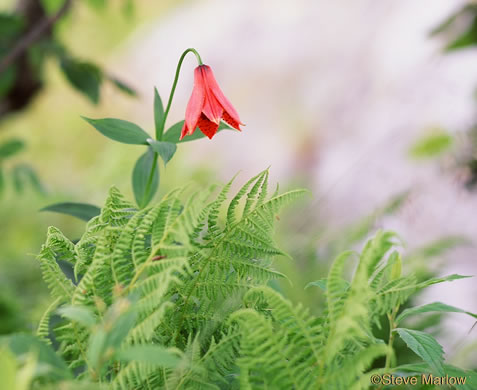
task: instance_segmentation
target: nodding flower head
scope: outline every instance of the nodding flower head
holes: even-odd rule
[[[220,120],[224,120],[232,127],[240,131],[241,122],[237,112],[221,90],[216,80],[210,67],[206,65],[199,65],[194,72],[194,85],[192,93],[186,109],[184,126],[181,133],[181,139],[188,135],[192,135],[197,127],[210,139],[216,134],[219,126]]]

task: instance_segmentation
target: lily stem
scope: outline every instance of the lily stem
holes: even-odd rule
[[[168,101],[161,124],[157,130],[156,139],[160,141],[162,138],[167,117],[169,113],[171,107],[172,101],[176,88],[182,64],[185,57],[189,52],[193,52],[196,57],[199,65],[203,65],[202,59],[196,49],[192,48],[189,48],[184,51],[179,59],[171,91],[169,97]]]

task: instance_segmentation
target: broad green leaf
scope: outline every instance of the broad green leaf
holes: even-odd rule
[[[100,214],[100,208],[96,206],[89,204],[81,203],[65,202],[63,203],[58,203],[47,206],[41,209],[40,211],[47,211],[60,213],[70,215],[78,218],[84,221],[88,221],[94,217]]]
[[[137,92],[131,87],[127,84],[121,80],[117,78],[110,76],[108,76],[108,79],[121,91],[131,96],[137,96]]]
[[[59,357],[51,347],[33,335],[22,333],[17,333],[11,335],[0,337],[0,344],[8,347],[12,353],[18,357],[31,352],[35,354],[37,358],[37,363],[44,365],[50,378],[68,378],[73,377],[65,362]]]
[[[164,109],[162,101],[159,94],[156,87],[155,89],[154,87],[154,117],[156,133],[156,138],[159,140],[163,139],[162,138],[162,133],[164,129],[160,127],[162,127],[162,123],[164,119]]]
[[[165,166],[171,159],[175,153],[177,149],[177,145],[173,143],[169,142],[165,142],[157,141],[152,139],[148,139],[148,142],[152,149],[157,153],[158,153],[164,162]]]
[[[448,150],[453,144],[453,137],[449,134],[443,130],[436,130],[429,134],[426,135],[420,139],[411,147],[410,154],[412,157],[417,159],[432,158],[437,156]]]
[[[443,365],[444,361],[443,354],[444,353],[442,347],[433,336],[427,333],[420,331],[402,328],[397,328],[395,330],[410,349],[423,359],[434,371],[440,375],[444,375],[444,369]]]
[[[86,96],[96,105],[99,101],[100,87],[102,80],[102,71],[95,65],[90,63],[78,61],[68,57],[63,57],[61,60],[61,68],[67,79],[71,84],[75,88]]]
[[[151,344],[149,345],[137,345],[128,347],[117,352],[116,356],[118,360],[131,362],[132,361],[141,362],[160,366],[168,368],[173,368],[177,366],[180,361],[178,357],[163,347]]]
[[[91,327],[96,324],[96,320],[90,309],[86,307],[76,306],[66,306],[58,309],[57,312],[59,314],[63,317],[68,318],[68,319],[79,323],[87,327]]]
[[[83,118],[105,136],[116,141],[127,144],[147,145],[147,139],[150,138],[149,134],[137,125],[127,121],[112,118],[98,119],[92,119],[84,117]]]
[[[145,207],[150,201],[156,193],[159,183],[159,169],[157,165],[157,160],[155,152],[149,147],[147,151],[141,156],[140,156],[135,165],[132,176],[132,182],[133,190],[137,204],[141,208]],[[152,179],[150,178],[152,173]]]
[[[473,317],[477,319],[477,314],[472,313],[453,306],[452,306],[439,302],[432,303],[420,306],[409,308],[403,311],[396,319],[396,324],[402,321],[409,316],[421,313],[436,312],[448,312],[463,313]]]
[[[7,158],[12,156],[24,149],[25,145],[23,141],[19,139],[12,139],[0,144],[0,161]]]
[[[172,126],[164,133],[163,140],[164,141],[175,143],[182,143],[192,141],[206,137],[197,127],[192,135],[185,136],[181,141],[180,137],[184,121],[180,121]],[[233,129],[225,123],[221,122],[218,129],[218,132],[225,129]]]

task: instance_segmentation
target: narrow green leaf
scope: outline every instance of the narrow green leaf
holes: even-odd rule
[[[127,144],[147,145],[147,139],[150,138],[149,134],[140,127],[134,123],[118,119],[111,118],[99,119],[92,119],[84,117],[83,118],[105,136],[116,141]]]
[[[175,153],[177,149],[177,145],[173,143],[169,142],[165,142],[157,141],[152,139],[148,139],[148,142],[152,149],[157,153],[158,153],[164,162],[165,166],[171,159]]]
[[[63,57],[61,60],[61,68],[64,74],[73,87],[86,96],[95,104],[99,103],[100,87],[102,80],[102,72],[96,65],[86,62],[77,61],[69,57]]]
[[[456,280],[473,277],[474,276],[469,276],[454,274],[443,277],[440,277],[432,278],[418,284],[417,287],[422,288],[435,284],[437,284],[445,282],[450,282]]]
[[[4,170],[2,166],[0,166],[0,196],[1,196],[4,190],[5,186],[5,177]]]
[[[444,361],[443,354],[444,353],[442,347],[433,336],[427,333],[420,331],[402,328],[397,328],[395,330],[410,349],[423,359],[433,369],[440,375],[444,375],[444,369],[443,365]]]
[[[157,164],[157,159],[154,151],[149,147],[145,154],[140,156],[136,163],[133,171],[132,180],[133,191],[135,196],[136,201],[139,207],[143,208],[148,204],[155,194],[159,184],[159,170]],[[150,182],[151,173],[152,171],[152,179]],[[148,183],[150,183],[148,188]]]
[[[86,307],[76,306],[66,306],[58,309],[57,312],[59,314],[63,317],[67,318],[71,320],[79,323],[87,327],[91,327],[96,324],[96,320],[94,316],[90,310]]]
[[[129,95],[134,97],[137,96],[137,92],[130,86],[121,80],[117,78],[112,76],[108,76],[108,79],[121,91]]]
[[[410,153],[411,157],[418,159],[431,158],[436,157],[446,151],[452,146],[453,142],[453,136],[441,129],[437,129],[431,133],[426,135],[417,141],[411,148]]]
[[[115,320],[114,324],[111,330],[108,334],[106,343],[108,347],[111,347],[115,349],[119,348],[121,344],[129,332],[135,324],[137,316],[137,312],[135,310],[131,309],[122,314],[119,318]]]
[[[97,368],[106,349],[106,343],[107,335],[105,331],[101,328],[95,331],[91,336],[89,341],[89,345],[87,353],[89,363],[92,367]]]
[[[448,312],[463,313],[473,317],[477,319],[477,314],[463,310],[459,308],[452,306],[439,302],[432,303],[420,306],[409,308],[403,311],[396,319],[396,324],[402,321],[409,316],[421,313],[436,312]]]
[[[0,145],[0,161],[16,154],[22,150],[25,146],[24,142],[22,140],[18,139],[12,139],[10,140],[5,142],[1,144]]]
[[[155,345],[137,345],[135,346],[131,346],[117,352],[116,356],[118,360],[125,361],[133,361],[147,363],[168,368],[173,368],[177,366],[180,361],[178,357],[163,347]]]
[[[39,210],[42,211],[47,211],[65,214],[73,216],[78,218],[84,221],[88,221],[94,217],[100,214],[100,208],[96,206],[89,204],[81,203],[65,202],[63,203],[58,203],[50,205]]]
[[[180,121],[172,126],[165,132],[163,137],[163,141],[171,142],[176,144],[181,143],[192,141],[206,137],[197,127],[192,135],[189,135],[180,140],[180,137],[184,121]],[[218,129],[218,132],[222,130],[229,129],[233,129],[225,123],[221,122]]]
[[[154,115],[156,134],[156,138],[159,140],[163,139],[162,138],[162,133],[164,129],[162,128],[162,124],[164,117],[164,109],[162,101],[160,96],[157,90],[157,88],[154,88]]]

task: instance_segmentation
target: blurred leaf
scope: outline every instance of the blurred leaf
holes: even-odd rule
[[[27,164],[22,164],[23,171],[24,173],[28,178],[34,190],[35,190],[40,194],[44,194],[47,192],[46,191],[38,176],[33,168]]]
[[[121,91],[131,96],[137,96],[137,92],[131,87],[119,79],[111,76],[108,76],[108,79]]]
[[[453,282],[451,281],[467,278],[471,278],[474,276],[469,276],[454,274],[443,277],[438,277],[429,279],[423,282],[419,283],[419,287],[426,287],[435,284],[437,284],[445,282]]]
[[[390,280],[395,280],[399,279],[402,275],[402,263],[401,256],[398,254],[396,254],[394,263],[393,264],[391,268]]]
[[[40,0],[43,7],[47,13],[47,14],[51,15],[56,13],[63,5],[65,1],[66,0]]]
[[[135,9],[133,0],[124,0],[123,9],[124,14],[128,17],[130,17],[134,16]]]
[[[61,59],[61,68],[66,77],[71,84],[75,88],[86,96],[96,105],[99,101],[100,87],[102,80],[102,72],[96,65],[86,62],[81,62],[66,56]]]
[[[470,240],[464,237],[460,236],[450,236],[439,239],[412,252],[407,256],[407,259],[412,259],[420,257],[423,258],[427,258],[436,257],[441,255],[445,252],[449,250],[453,249],[459,246],[467,245],[472,244]]]
[[[33,335],[21,333],[17,333],[11,335],[0,337],[0,345],[8,346],[12,353],[18,357],[26,354],[30,352],[36,353],[38,364],[46,365],[47,369],[48,376],[56,378],[68,378],[73,377],[65,362],[59,357],[51,347]]]
[[[116,141],[127,144],[147,145],[147,141],[150,136],[144,130],[134,123],[118,119],[111,118],[99,119],[93,119],[81,117],[89,123],[105,136]]]
[[[474,18],[473,23],[469,26],[468,30],[458,37],[456,39],[446,46],[445,50],[448,51],[456,50],[464,48],[471,46],[477,45],[477,13]]]
[[[16,154],[22,150],[25,146],[24,142],[22,140],[18,139],[12,139],[10,140],[5,142],[1,144],[0,145],[0,161]]]
[[[11,389],[16,390],[16,362],[15,357],[11,354],[9,350],[4,347],[0,349],[0,375],[2,387],[5,389]]]
[[[175,153],[177,148],[176,144],[169,142],[165,142],[157,141],[152,139],[148,139],[148,142],[152,149],[157,153],[158,153],[164,162],[165,166],[171,159]]]
[[[155,89],[154,87],[154,114],[155,126],[157,137],[155,137],[159,140],[163,139],[162,138],[162,133],[164,129],[162,127],[162,130],[161,128],[163,119],[164,119],[164,109],[162,101],[159,94],[156,87]],[[161,130],[162,131],[159,131],[160,128]]]
[[[123,341],[135,324],[137,315],[136,311],[130,308],[129,310],[120,315],[114,322],[113,326],[110,331],[107,335],[107,340],[106,342],[108,347],[112,347],[115,350],[119,348]]]
[[[87,0],[88,4],[93,7],[97,9],[104,9],[106,5],[106,0]]]
[[[92,367],[97,368],[99,364],[106,349],[106,341],[107,335],[103,328],[98,328],[91,336],[89,342],[89,346],[87,351],[88,361]]]
[[[424,305],[410,308],[404,310],[396,319],[396,323],[402,321],[409,316],[422,313],[437,312],[448,312],[463,313],[473,317],[477,319],[477,314],[472,313],[440,302],[435,302],[433,303]]]
[[[4,44],[8,41],[14,38],[21,33],[24,26],[24,23],[22,19],[19,15],[8,14],[0,11],[0,43]]]
[[[0,164],[0,196],[1,196],[4,190],[5,186],[5,179],[4,170],[2,166]]]
[[[189,135],[180,140],[180,137],[184,121],[180,121],[169,128],[165,133],[163,137],[163,141],[175,143],[182,143],[192,141],[206,137],[197,127],[195,131],[192,135]],[[233,129],[225,123],[221,121],[217,132],[227,129]]]
[[[444,353],[442,347],[433,336],[427,333],[415,330],[400,328],[395,329],[395,330],[410,349],[425,361],[434,371],[440,375],[444,375],[444,369],[443,365],[444,361],[443,354]]]
[[[9,66],[4,72],[0,73],[0,98],[6,95],[7,95],[10,90],[10,88],[14,85],[17,73],[15,68],[13,66]]]
[[[65,202],[63,203],[58,203],[47,206],[41,209],[40,211],[47,211],[60,213],[70,215],[78,218],[84,221],[88,221],[94,217],[100,214],[101,211],[99,207],[89,204],[81,203]]]
[[[22,178],[23,174],[22,170],[21,165],[18,165],[13,168],[12,172],[12,176],[14,188],[17,193],[20,194],[23,192],[24,186],[23,180]]]
[[[154,151],[149,147],[147,151],[138,159],[133,170],[132,181],[133,190],[137,204],[141,208],[145,207],[156,193],[159,183],[159,170],[157,166],[157,160]],[[149,188],[147,188],[152,170],[154,170],[151,182]]]
[[[91,327],[96,324],[96,320],[90,309],[86,307],[76,306],[66,306],[58,309],[57,312],[60,315],[87,327]]]
[[[117,352],[116,357],[120,360],[129,362],[134,361],[157,365],[168,368],[173,368],[177,366],[180,361],[178,357],[163,347],[155,345],[137,345],[128,347]]]
[[[437,156],[448,150],[452,146],[453,142],[453,137],[449,134],[442,130],[437,130],[425,136],[420,139],[411,147],[410,152],[411,157],[418,159],[432,158]]]
[[[305,287],[305,289],[307,289],[315,286],[320,288],[321,290],[326,291],[326,289],[327,279],[322,279],[308,283]]]

